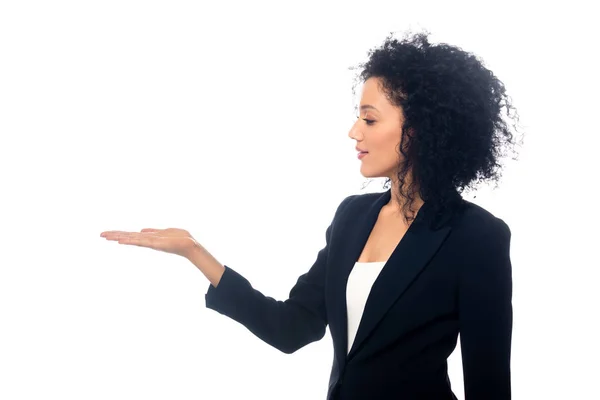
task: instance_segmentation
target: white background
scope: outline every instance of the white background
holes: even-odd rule
[[[525,141],[517,162],[509,160],[498,189],[483,185],[478,192],[462,195],[506,221],[512,230],[514,328],[512,365],[513,399],[600,399],[597,268],[598,219],[596,202],[598,127],[598,66],[593,14],[584,2],[543,3],[518,1],[486,2],[322,2],[63,1],[15,1],[0,2],[0,246],[0,399],[283,399],[325,399],[333,353],[330,335],[288,356],[268,346],[236,322],[204,307],[208,282],[200,271],[184,258],[144,248],[117,244],[99,237],[101,231],[177,227],[189,230],[218,260],[242,273],[258,291],[285,300],[297,278],[311,266],[325,242],[324,233],[338,204],[349,194],[383,190],[378,179],[365,188],[348,130],[355,117],[351,67],[365,60],[369,49],[380,45],[388,32],[429,29],[432,42],[447,42],[479,55],[506,86],[520,115]],[[464,398],[459,346],[448,362],[454,392]]]

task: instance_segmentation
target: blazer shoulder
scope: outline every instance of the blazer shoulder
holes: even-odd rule
[[[364,211],[365,207],[367,207],[375,201],[376,201],[378,197],[382,195],[382,193],[376,192],[375,193],[353,194],[346,197],[340,204],[336,212],[336,216],[341,213],[347,214],[348,213],[356,213]]]
[[[348,212],[348,205],[353,202],[358,195],[349,195],[342,200],[338,206],[336,211],[335,213],[334,220],[338,220],[340,218],[340,214],[344,214],[344,213]]]
[[[461,215],[454,228],[472,235],[479,235],[483,233],[501,234],[510,236],[511,233],[508,224],[501,218],[479,205],[463,199],[462,201],[463,205]]]

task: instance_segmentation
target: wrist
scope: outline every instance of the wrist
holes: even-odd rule
[[[219,262],[214,256],[199,243],[195,241],[188,254],[188,260],[198,268],[206,277],[215,288],[218,284],[225,270],[224,265]]]

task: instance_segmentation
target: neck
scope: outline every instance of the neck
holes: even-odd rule
[[[390,200],[385,206],[387,210],[402,216],[402,207],[406,204],[407,200],[401,197],[399,199],[399,189],[397,185],[392,184]],[[414,199],[411,209],[415,213],[420,209],[424,202],[419,195],[417,190],[413,195]]]

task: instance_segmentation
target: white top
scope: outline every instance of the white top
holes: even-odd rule
[[[349,276],[346,291],[347,308],[348,324],[348,345],[347,352],[349,353],[357,333],[366,303],[373,284],[383,268],[386,262],[356,262]]]

